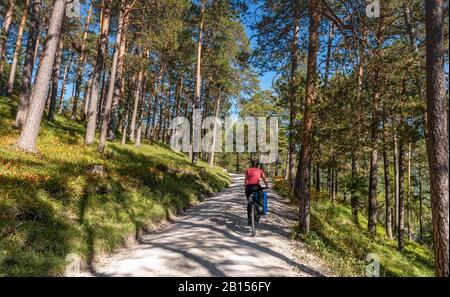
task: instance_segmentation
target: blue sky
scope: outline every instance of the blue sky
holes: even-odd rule
[[[260,81],[260,87],[263,89],[272,89],[272,85],[273,79],[276,73],[272,72],[266,72],[268,73],[264,73],[259,77]]]

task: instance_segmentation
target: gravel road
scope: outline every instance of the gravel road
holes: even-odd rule
[[[246,200],[244,194],[243,175],[233,175],[233,182],[231,186],[215,196],[188,210],[175,221],[158,232],[143,236],[139,244],[121,251],[98,264],[92,272],[82,274],[86,276],[220,276],[325,276],[330,275],[329,270],[321,260],[306,251],[300,243],[289,239],[291,230],[296,218],[295,210],[269,189],[269,211],[267,216],[261,218],[255,238],[251,236],[251,228],[247,225],[246,212]]]

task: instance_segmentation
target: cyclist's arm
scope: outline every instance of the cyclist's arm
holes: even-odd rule
[[[245,177],[244,184],[246,187],[247,183],[247,172],[245,172]]]
[[[261,178],[262,178],[264,183],[267,189],[269,187],[268,184],[264,171],[261,170]]]

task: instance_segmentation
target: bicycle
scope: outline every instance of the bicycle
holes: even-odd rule
[[[250,208],[251,225],[252,231],[252,236],[256,236],[256,224],[260,222],[259,221],[262,211],[261,213],[260,207],[256,207],[258,206],[262,206],[259,204],[260,195],[261,197],[264,193],[265,188],[261,190],[262,191],[252,193],[250,196],[248,204]]]

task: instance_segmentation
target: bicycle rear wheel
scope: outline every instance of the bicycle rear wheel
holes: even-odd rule
[[[252,232],[252,236],[255,236],[256,234],[256,209],[255,204],[253,201],[251,204],[251,220]]]

